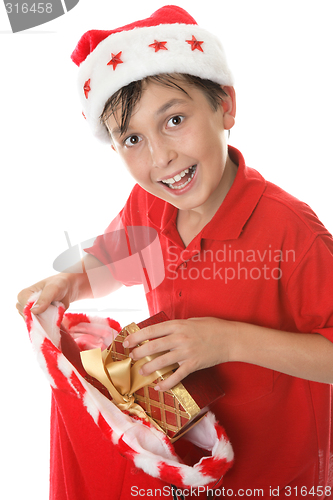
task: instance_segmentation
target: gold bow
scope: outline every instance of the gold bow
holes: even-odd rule
[[[132,358],[126,358],[120,361],[113,361],[112,356],[113,343],[109,348],[103,351],[99,348],[83,351],[80,354],[83,365],[87,373],[99,381],[106,387],[114,402],[121,410],[126,410],[130,413],[153,423],[157,428],[161,430],[157,423],[153,421],[135,401],[134,393],[145,386],[149,385],[158,378],[163,376],[172,370],[178,368],[178,363],[158,370],[147,376],[141,375],[139,373],[140,368],[147,362],[152,360],[164,353],[160,353],[147,356],[137,361],[132,365]]]

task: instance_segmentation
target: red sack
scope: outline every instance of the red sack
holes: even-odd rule
[[[44,313],[34,317],[30,310],[37,297],[32,297],[25,309],[26,321],[31,341],[36,352],[39,363],[46,374],[52,389],[51,438],[51,500],[104,500],[126,498],[138,495],[141,488],[163,489],[166,495],[171,484],[178,488],[194,488],[205,489],[219,486],[224,475],[233,463],[233,450],[224,430],[216,421],[211,411],[181,439],[173,446],[163,432],[137,418],[124,413],[95,387],[84,378],[84,374],[70,362],[62,351],[60,325],[64,325],[66,330],[78,344],[87,348],[101,347],[106,348],[118,334],[121,328],[118,323],[107,318],[89,317],[83,314],[65,314],[62,304],[51,305]]]

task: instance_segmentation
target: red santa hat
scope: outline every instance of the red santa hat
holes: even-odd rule
[[[183,73],[211,80],[221,85],[233,85],[233,78],[228,66],[223,48],[218,38],[214,35],[199,27],[194,19],[184,10],[177,6],[164,6],[147,18],[110,31],[92,30],[85,33],[80,40],[71,57],[75,64],[79,65],[78,86],[84,115],[96,136],[110,143],[106,129],[99,121],[106,102],[116,91],[134,81],[140,80],[148,76],[165,73]]]

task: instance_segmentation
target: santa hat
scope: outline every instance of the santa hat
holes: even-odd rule
[[[28,331],[39,362],[52,388],[54,398],[62,416],[63,422],[59,429],[53,429],[52,439],[60,440],[61,450],[61,460],[60,475],[64,473],[63,468],[69,468],[68,480],[82,487],[81,473],[87,476],[91,475],[86,460],[90,454],[89,447],[95,442],[99,443],[99,456],[94,456],[94,461],[98,461],[98,468],[103,468],[104,474],[110,474],[108,467],[116,468],[117,464],[107,463],[110,443],[138,469],[158,480],[174,484],[177,488],[202,487],[210,488],[220,483],[223,477],[233,463],[233,450],[225,431],[216,421],[214,415],[210,412],[195,426],[186,435],[189,444],[202,452],[201,458],[197,455],[198,462],[193,465],[186,465],[179,457],[165,434],[137,417],[132,417],[121,410],[91,384],[86,379],[64,354],[60,328],[65,331],[83,348],[106,347],[119,333],[120,327],[117,322],[108,318],[90,317],[84,314],[64,314],[65,310],[61,303],[54,303],[43,313],[37,316],[31,314],[31,308],[38,297],[36,293],[29,301],[24,310]],[[75,460],[71,446],[66,456],[66,444],[69,439],[75,452]],[[75,467],[79,467],[81,471],[77,476],[73,472]],[[50,479],[55,482],[60,479],[55,476]],[[51,450],[55,446],[51,439]],[[61,428],[67,429],[62,435]],[[58,500],[63,497],[58,496],[53,497]],[[77,401],[74,406],[71,400]]]
[[[106,102],[116,91],[132,82],[137,81],[149,76],[165,73],[183,73],[211,80],[221,85],[233,85],[233,78],[228,66],[223,48],[218,38],[214,35],[199,27],[194,19],[184,10],[177,6],[164,6],[147,18],[110,31],[92,30],[85,33],[80,40],[71,57],[75,64],[79,66],[78,86],[84,115],[96,136],[109,142],[109,137],[105,128],[99,121]]]

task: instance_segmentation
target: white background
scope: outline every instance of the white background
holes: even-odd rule
[[[38,500],[48,499],[49,387],[34,357],[23,321],[15,311],[16,295],[20,290],[53,273],[52,262],[67,247],[64,231],[68,232],[72,245],[102,232],[124,203],[133,183],[114,153],[91,136],[81,112],[76,90],[76,66],[70,61],[70,55],[81,35],[88,29],[111,29],[148,16],[165,3],[157,0],[114,2],[110,0],[80,0],[79,4],[67,14],[47,24],[12,35],[4,4],[0,5],[1,74],[0,78],[1,176],[1,263],[2,267],[1,314],[3,319],[1,369],[1,466],[0,495],[4,500],[32,498]],[[242,150],[248,165],[260,171],[265,177],[309,204],[329,230],[333,230],[331,191],[333,162],[331,157],[333,104],[332,36],[332,2],[328,0],[252,0],[204,1],[174,0],[176,4],[188,10],[201,26],[220,36],[236,79],[237,121],[229,142]],[[96,303],[75,304],[75,308],[108,309],[108,314],[122,323],[142,320],[147,314],[142,290],[130,289]]]

